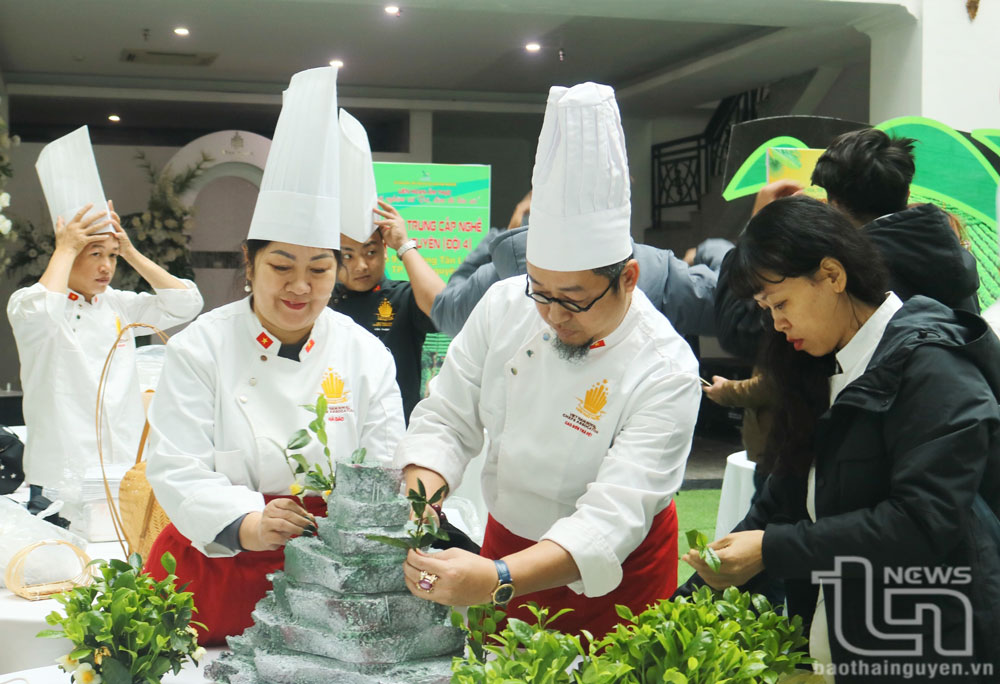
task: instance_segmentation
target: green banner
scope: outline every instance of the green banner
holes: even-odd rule
[[[393,205],[407,222],[409,237],[417,240],[421,255],[445,282],[485,236],[490,226],[490,193],[491,167],[487,165],[466,165],[375,162],[373,166],[379,198]],[[440,370],[451,338],[442,333],[427,335],[422,353],[421,394],[426,396],[428,382]],[[409,280],[406,271],[399,259],[392,252],[386,261],[386,276],[392,279]]]
[[[462,262],[470,251],[476,247],[489,230],[490,208],[490,167],[485,165],[418,164],[411,163],[375,162],[374,167],[378,197],[393,205],[407,221],[409,237],[416,240],[424,258],[445,281]],[[393,279],[407,279],[406,270],[393,253],[386,262],[387,276]]]

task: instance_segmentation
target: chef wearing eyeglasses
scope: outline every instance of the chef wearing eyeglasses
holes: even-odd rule
[[[555,610],[572,608],[553,625],[565,631],[602,635],[618,621],[615,604],[625,604],[637,612],[674,591],[677,577],[677,525],[672,497],[681,484],[700,400],[696,360],[685,342],[636,286],[640,269],[631,254],[628,167],[618,110],[611,87],[589,83],[550,90],[535,166],[525,281],[518,277],[494,284],[454,341],[427,398],[417,405],[395,458],[412,488],[420,479],[428,491],[458,488],[468,462],[487,445],[481,483],[490,515],[480,556],[453,548],[431,555],[411,550],[403,567],[408,586],[416,596],[453,606],[492,603],[505,608],[509,616],[534,621],[521,604],[531,600]]]

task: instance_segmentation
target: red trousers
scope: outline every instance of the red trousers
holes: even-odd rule
[[[206,625],[206,630],[199,629],[199,644],[205,646],[225,645],[225,637],[240,634],[253,623],[251,613],[257,603],[272,585],[266,575],[284,567],[284,549],[258,552],[244,551],[232,557],[208,557],[191,545],[189,540],[171,524],[162,531],[153,544],[144,569],[159,582],[167,575],[158,561],[167,550],[175,557],[178,585],[188,582],[187,591],[194,592],[194,602],[197,612],[193,619]],[[326,516],[326,504],[320,496],[305,497],[305,508],[315,516]],[[290,497],[265,496],[265,502],[278,498]]]
[[[522,604],[533,601],[540,606],[549,606],[551,614],[563,608],[572,608],[573,612],[565,614],[553,623],[553,627],[567,633],[578,633],[585,628],[598,640],[621,621],[614,607],[619,604],[628,606],[636,615],[661,598],[669,598],[677,588],[678,549],[675,505],[672,501],[668,507],[655,516],[647,537],[626,559],[622,565],[623,579],[618,587],[606,595],[589,598],[564,586],[514,597],[506,611],[507,615],[534,624],[535,618]],[[515,535],[489,516],[480,555],[496,560],[537,543]]]

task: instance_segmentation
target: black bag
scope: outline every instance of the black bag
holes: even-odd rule
[[[25,477],[23,467],[23,457],[24,445],[16,435],[4,426],[0,426],[0,495],[12,494],[24,481]]]

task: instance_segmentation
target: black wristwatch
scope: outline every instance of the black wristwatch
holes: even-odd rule
[[[501,608],[505,608],[514,595],[515,590],[508,566],[503,560],[494,560],[498,578],[498,584],[492,594],[492,599],[493,605]]]

